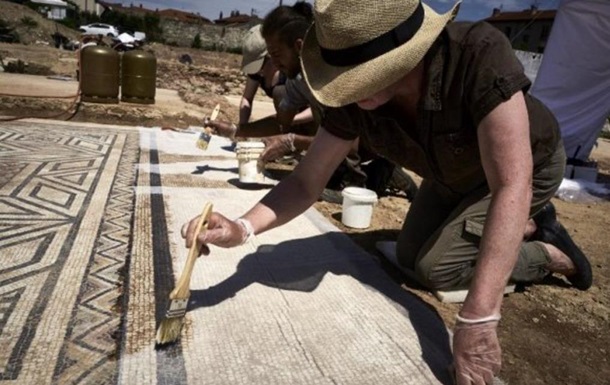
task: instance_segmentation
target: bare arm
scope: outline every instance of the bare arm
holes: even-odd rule
[[[291,174],[277,185],[258,203],[243,216],[251,225],[246,226],[243,222],[233,221],[218,213],[212,213],[209,219],[207,232],[198,233],[198,216],[183,225],[181,233],[186,242],[186,247],[190,247],[196,238],[201,244],[201,251],[205,254],[210,253],[207,244],[212,244],[222,247],[232,247],[242,244],[251,232],[257,234],[281,225],[289,221],[307,209],[316,200],[335,169],[352,147],[352,141],[341,139],[332,135],[322,128],[320,128],[307,154]]]
[[[296,150],[301,151],[307,151],[314,139],[314,136],[296,135],[293,133],[276,135],[263,138],[262,140],[265,144],[265,149],[261,155],[261,159],[265,162],[269,162],[290,154]]]
[[[243,123],[240,124],[235,134],[236,137],[264,137],[269,136],[276,135],[281,133],[281,129],[277,119],[276,115],[271,115],[264,118],[255,121]]]
[[[293,124],[293,121],[298,112],[298,111],[291,109],[285,109],[278,107],[277,114],[277,120],[280,126],[284,128],[284,131]]]
[[[479,256],[474,277],[468,295],[460,313],[463,317],[476,319],[500,312],[504,288],[516,262],[529,213],[532,191],[531,187],[533,164],[529,135],[529,121],[523,94],[519,92],[497,107],[481,121],[478,131],[478,136],[482,162],[491,192],[491,199],[484,230],[480,245]]]
[[[248,122],[250,118],[252,110],[252,105],[254,97],[259,87],[259,83],[252,79],[247,78],[245,87],[242,96],[240,103],[240,107],[239,120],[240,125]]]
[[[291,126],[297,124],[301,124],[313,121],[313,115],[310,107],[299,113],[295,110],[289,109],[282,109],[278,108],[276,115],[272,115],[252,122],[244,121],[240,119],[240,123],[235,136],[250,137],[262,137],[276,135],[281,133]]]

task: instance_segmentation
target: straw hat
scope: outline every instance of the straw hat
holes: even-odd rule
[[[246,34],[243,41],[242,50],[242,72],[248,75],[258,73],[261,69],[263,65],[265,57],[267,54],[267,50],[265,41],[261,33],[261,25],[259,24],[251,28]]]
[[[459,2],[446,14],[438,14],[426,5],[416,0],[395,0],[375,1],[351,0],[316,0],[314,10],[315,22],[306,35],[301,53],[301,60],[304,76],[315,97],[323,104],[334,107],[346,105],[366,98],[380,91],[397,81],[410,71],[419,63],[448,22],[452,20],[457,13]]]

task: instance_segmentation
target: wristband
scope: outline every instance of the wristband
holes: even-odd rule
[[[243,227],[245,231],[245,235],[242,239],[241,244],[242,245],[246,243],[251,240],[251,239],[254,235],[254,230],[252,225],[250,221],[244,218],[239,218],[234,221]]]
[[[478,324],[496,321],[498,321],[502,318],[500,314],[496,314],[489,316],[476,319],[470,319],[462,317],[458,314],[456,316],[456,320],[461,323],[468,324]]]

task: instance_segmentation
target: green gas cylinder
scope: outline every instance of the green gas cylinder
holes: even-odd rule
[[[119,54],[111,48],[102,46],[87,46],[82,49],[80,55],[80,74],[81,100],[86,102],[101,103],[118,103],[120,62]]]
[[[121,101],[130,103],[151,104],[155,104],[156,82],[156,69],[157,61],[155,57],[152,53],[141,50],[133,50],[123,54],[122,62],[121,91]]]

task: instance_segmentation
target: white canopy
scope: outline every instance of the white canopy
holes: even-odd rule
[[[545,103],[554,113],[560,126],[566,151],[568,158],[587,160],[606,119],[610,114],[610,0],[563,0],[559,8],[536,80],[530,92]]]

